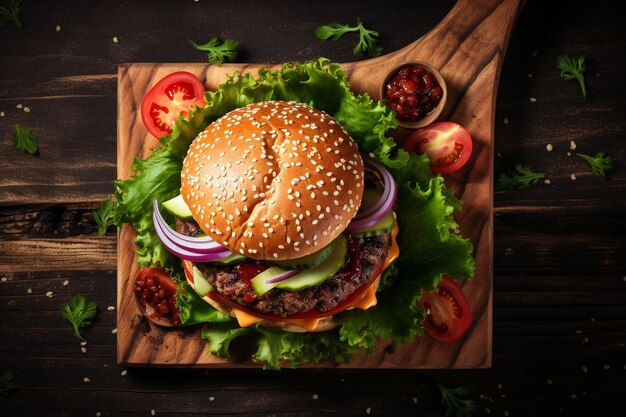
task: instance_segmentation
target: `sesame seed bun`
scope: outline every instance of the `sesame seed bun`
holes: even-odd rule
[[[284,260],[302,257],[321,249],[342,233],[359,209],[363,192],[364,167],[357,145],[345,130],[328,115],[305,104],[281,101],[271,101],[253,104],[231,111],[207,127],[192,143],[183,164],[181,176],[181,193],[198,224],[206,234],[229,249],[254,259]]]

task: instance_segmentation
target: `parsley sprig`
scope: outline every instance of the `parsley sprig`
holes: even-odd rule
[[[566,54],[557,56],[557,68],[561,70],[560,75],[564,80],[569,80],[576,79],[578,82],[582,91],[583,98],[586,97],[586,89],[584,76],[585,66],[585,58],[582,54],[576,59],[571,58]]]
[[[599,151],[595,156],[591,156],[586,154],[578,153],[576,154],[589,163],[590,167],[591,165],[593,175],[596,176],[606,178],[606,172],[614,168],[615,161],[613,157],[606,155],[604,151]]]
[[[545,173],[538,173],[534,172],[528,167],[518,164],[517,164],[514,169],[501,173],[497,183],[497,188],[501,190],[526,189],[530,188],[531,185],[535,185],[541,179],[545,177]]]
[[[472,412],[476,410],[476,406],[473,400],[466,398],[462,398],[470,394],[467,388],[462,386],[455,388],[448,388],[440,384],[436,384],[442,394],[442,399],[441,403],[446,406],[446,416],[467,417],[471,416]]]
[[[358,18],[356,27],[338,23],[332,23],[318,27],[315,31],[315,35],[322,40],[328,40],[335,41],[342,37],[345,34],[351,32],[358,32],[359,37],[359,41],[353,50],[353,55],[357,55],[359,53],[365,53],[370,57],[374,57],[380,55],[382,51],[382,47],[378,42],[379,33],[375,31],[366,29]]]
[[[216,37],[212,37],[206,44],[197,44],[192,41],[191,42],[196,49],[203,51],[208,52],[208,59],[211,64],[222,64],[226,61],[233,62],[237,55],[236,50],[239,44],[237,41],[230,39],[226,39],[222,42]]]
[[[9,391],[15,388],[15,384],[13,380],[14,377],[12,372],[9,370],[5,370],[0,377],[0,396],[6,397]]]
[[[36,136],[33,133],[31,129],[27,129],[23,127],[18,123],[15,126],[15,132],[13,135],[13,145],[16,149],[20,149],[30,154],[35,154],[39,150]]]
[[[97,310],[97,306],[95,302],[87,302],[84,296],[78,295],[68,302],[61,304],[61,310],[63,317],[71,323],[74,329],[75,335],[80,339],[84,340],[80,332],[81,328],[91,323],[89,320],[96,316]]]
[[[94,220],[97,222],[98,232],[101,236],[105,234],[109,226],[115,225],[112,217],[114,208],[113,202],[110,198],[101,204],[93,213]]]
[[[13,22],[18,28],[22,28],[23,26],[19,15],[23,9],[23,0],[11,0],[11,4],[4,6],[0,6],[0,27],[2,27],[9,22]]]

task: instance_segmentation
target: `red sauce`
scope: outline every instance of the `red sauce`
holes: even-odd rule
[[[176,284],[171,280],[167,271],[159,268],[142,268],[139,272],[134,284],[134,293],[155,310],[152,315],[169,321],[175,325],[181,325],[178,308],[176,307],[175,294],[177,290]]]
[[[235,270],[239,277],[246,283],[248,287],[248,291],[244,294],[244,300],[247,302],[251,302],[255,300],[258,296],[252,285],[251,280],[256,276],[270,267],[264,262],[256,260],[248,259],[243,262],[237,265]]]
[[[386,85],[385,90],[384,98],[390,108],[395,111],[398,119],[409,121],[416,121],[422,119],[436,108],[443,96],[443,90],[433,73],[424,67],[419,65],[409,65],[401,69],[389,79]]]

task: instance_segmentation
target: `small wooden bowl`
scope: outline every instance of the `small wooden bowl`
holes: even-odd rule
[[[399,125],[406,128],[415,129],[431,124],[438,118],[446,104],[447,94],[447,86],[445,80],[438,69],[423,61],[410,61],[398,66],[391,70],[383,82],[380,88],[380,96],[383,103],[386,103],[385,95],[387,83],[395,76],[398,71],[405,67],[418,65],[432,73],[442,90],[442,96],[436,107],[422,118],[418,120],[405,120],[395,117]]]

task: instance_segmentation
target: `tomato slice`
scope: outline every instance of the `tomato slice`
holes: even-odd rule
[[[181,114],[184,118],[194,106],[202,107],[206,104],[203,98],[205,91],[203,83],[193,74],[185,71],[178,71],[165,76],[152,87],[144,97],[141,104],[141,114],[143,122],[150,133],[157,138],[165,136],[171,132],[175,121]]]
[[[433,159],[430,166],[433,172],[442,174],[454,172],[464,166],[469,159],[472,152],[472,139],[468,131],[463,127],[456,123],[447,121],[443,122],[434,123],[423,128],[418,129],[409,135],[404,144],[404,150],[417,153],[425,153]]]
[[[427,315],[424,325],[426,333],[436,340],[447,343],[451,343],[461,338],[470,326],[472,319],[472,314],[468,303],[462,291],[456,282],[445,274],[438,285],[438,292],[428,292],[423,294],[418,304],[422,306],[426,309]]]

